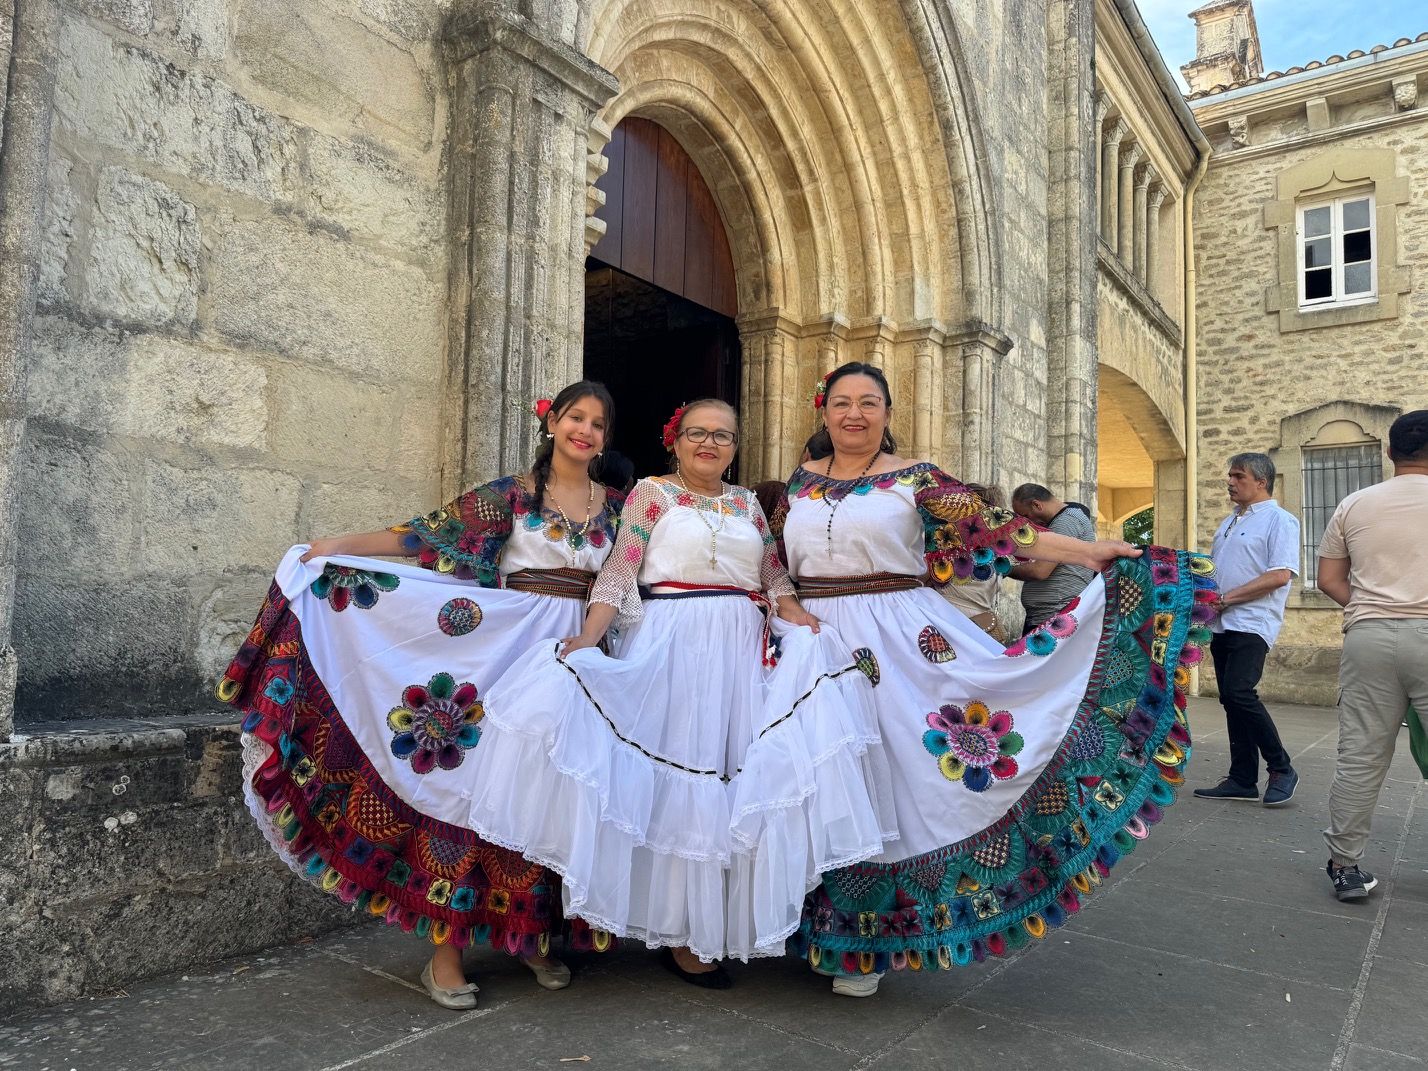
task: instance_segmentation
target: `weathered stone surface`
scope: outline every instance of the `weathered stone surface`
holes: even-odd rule
[[[251,104],[215,79],[181,70],[148,51],[120,43],[78,20],[67,20],[60,36],[55,104],[58,120],[65,129],[97,144],[133,152],[180,174],[264,198],[285,198],[296,181],[296,146],[291,132],[281,119]]]
[[[122,168],[107,168],[101,173],[86,273],[87,307],[92,314],[122,321],[155,325],[191,322],[196,312],[200,239],[196,208],[167,187]]]
[[[300,481],[285,473],[261,469],[217,470],[180,468],[152,458],[144,464],[145,568],[160,574],[195,575],[262,562],[276,562],[293,541],[301,489]]]
[[[180,585],[108,579],[119,568],[105,572],[97,559],[93,568],[76,570],[72,560],[67,569],[21,575],[19,590],[21,601],[15,624],[15,645],[20,654],[20,676],[16,702],[18,724],[87,719],[142,709],[166,709],[174,715],[210,702],[187,653],[193,644],[189,595]]]
[[[72,162],[61,154],[54,153],[51,158],[47,194],[44,251],[41,261],[36,303],[42,306],[60,304],[70,299],[66,287],[71,247],[74,240],[76,218],[79,208],[78,198],[71,186]]]
[[[196,963],[208,955],[249,951],[356,921],[351,913],[297,880],[268,851],[239,797],[237,734],[233,725],[206,718],[159,731],[139,721],[109,723],[93,731],[52,731],[0,745],[0,833],[0,889],[7,901],[0,915],[0,1008],[65,999],[121,985],[143,976]]]
[[[353,372],[379,382],[437,375],[443,344],[441,314],[444,303],[444,285],[415,269],[377,256],[336,239],[282,222],[236,222],[221,236],[214,254],[210,301],[214,326],[234,340],[252,342],[275,351]]]
[[[182,339],[87,327],[57,316],[38,317],[29,342],[30,400],[34,414],[73,428],[198,447],[223,446],[263,448],[267,434],[266,373],[264,366],[251,358]]]
[[[391,467],[394,474],[405,479],[417,481],[416,488],[429,487],[433,496],[437,493],[440,471],[440,438],[442,431],[441,402],[435,395],[427,396],[418,395],[406,403],[399,421],[396,450]]]
[[[433,0],[355,0],[355,9],[364,16],[396,33],[403,38],[414,43],[426,42],[432,40],[439,26],[442,4]]]
[[[176,36],[180,45],[194,57],[207,60],[221,59],[228,53],[232,39],[231,13],[228,0],[176,0],[176,13],[177,19]]]
[[[236,52],[249,74],[258,84],[385,138],[397,137],[425,147],[431,141],[434,110],[433,88],[411,54],[356,23],[333,16],[317,5],[293,5],[281,0],[252,0],[244,5],[235,40]]]
[[[429,256],[442,237],[444,219],[441,193],[432,182],[403,170],[369,147],[316,134],[308,148],[311,198],[315,211],[350,231],[356,237]]]
[[[93,446],[68,441],[43,434],[30,434],[21,461],[29,475],[26,495],[21,504],[18,555],[20,573],[50,573],[56,576],[72,575],[77,560],[100,555],[110,576],[128,574],[134,568],[138,547],[137,519],[129,508],[135,494],[132,481],[133,459]]]
[[[421,488],[410,484],[395,491],[389,488],[344,484],[323,484],[316,488],[307,518],[313,538],[355,531],[369,531],[405,522],[440,505],[432,499],[421,497]]]
[[[268,420],[265,393],[268,377],[263,367],[249,358],[179,340],[150,335],[135,337],[128,345],[128,369],[118,430],[129,435],[189,445],[218,445],[259,449],[265,445]]]
[[[154,23],[154,13],[153,0],[66,0],[69,4],[86,14],[110,23],[135,35],[144,36],[152,30]]]
[[[331,469],[368,473],[384,470],[392,452],[398,411],[391,403],[391,388],[347,380],[334,370],[284,363],[275,365],[269,375],[272,399],[271,448],[277,457],[308,469]]]
[[[198,605],[195,657],[199,673],[206,680],[217,681],[250,630],[272,577],[271,571],[251,570],[239,574],[225,573]],[[302,541],[305,537],[303,533],[295,533],[292,542]]]

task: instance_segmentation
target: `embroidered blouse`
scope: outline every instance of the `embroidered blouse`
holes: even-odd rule
[[[626,501],[615,546],[596,579],[589,601],[615,606],[622,626],[635,622],[643,616],[638,587],[671,581],[692,584],[735,587],[764,593],[771,599],[796,593],[787,571],[779,560],[775,539],[753,492],[734,485],[717,499],[695,494],[661,478],[640,479]]]
[[[774,528],[782,534],[790,570],[795,576],[844,577],[879,572],[920,575],[927,571],[934,586],[981,580],[1009,572],[1019,551],[1037,540],[1038,528],[1007,510],[990,505],[931,463],[923,462],[890,472],[841,481],[800,466],[791,476],[784,499],[775,514]]]
[[[503,577],[524,569],[574,568],[598,572],[614,543],[623,496],[613,488],[604,488],[604,503],[583,528],[577,525],[569,531],[555,510],[539,508],[516,476],[505,476],[468,490],[456,500],[431,513],[390,529],[403,534],[405,548],[416,553],[421,566],[475,581],[484,587],[500,587]]]

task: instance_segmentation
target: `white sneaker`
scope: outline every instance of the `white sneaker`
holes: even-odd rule
[[[882,973],[871,973],[864,975],[839,975],[834,978],[832,984],[832,989],[835,994],[850,997],[870,997],[876,995]]]

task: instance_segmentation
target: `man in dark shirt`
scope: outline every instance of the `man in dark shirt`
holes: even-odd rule
[[[1009,575],[1023,582],[1021,599],[1026,615],[1023,631],[1024,635],[1049,618],[1087,586],[1094,574],[1088,567],[1033,561],[1014,566]],[[1054,532],[1091,542],[1097,538],[1094,526],[1084,509],[1059,499],[1045,486],[1027,483],[1016,488],[1012,497],[1012,508],[1018,514]]]

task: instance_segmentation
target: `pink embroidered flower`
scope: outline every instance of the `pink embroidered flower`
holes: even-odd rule
[[[1077,620],[1071,613],[1062,612],[1054,615],[1043,623],[1043,627],[1058,639],[1070,636],[1077,630],[1078,624]]]
[[[970,791],[983,792],[994,782],[1014,777],[1020,768],[1012,756],[1022,751],[1023,737],[1012,731],[1013,719],[1008,711],[992,712],[984,702],[975,699],[964,709],[952,704],[945,704],[927,715],[928,729],[922,737],[927,751],[938,759],[939,769],[948,780],[962,782]]]

